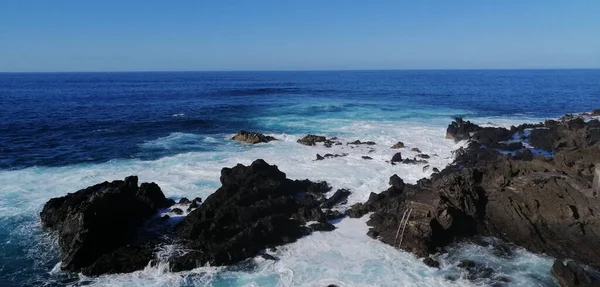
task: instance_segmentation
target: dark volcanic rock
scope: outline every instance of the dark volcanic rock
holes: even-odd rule
[[[182,197],[179,201],[178,203],[181,204],[190,204],[191,202],[188,198],[184,197]]]
[[[429,159],[430,157],[429,155],[425,154],[418,154],[415,156],[421,158],[425,159]]]
[[[426,164],[429,162],[426,160],[418,160],[415,158],[411,159],[407,158],[401,161],[403,162],[401,163],[406,164]]]
[[[322,156],[319,154],[317,154],[316,160],[319,161],[319,160],[323,160],[328,158],[332,158],[343,157],[348,155],[347,153],[339,154],[332,154],[328,153]]]
[[[411,151],[419,153],[421,153],[421,150],[418,148],[412,148]]]
[[[423,259],[423,263],[430,267],[435,268],[439,268],[440,264],[438,261],[433,259],[429,257],[427,257]]]
[[[327,210],[326,213],[326,218],[328,221],[335,220],[341,218],[343,218],[345,215],[342,213],[336,210]]]
[[[501,147],[505,140],[512,139],[512,133],[531,128],[520,126],[510,130],[499,128],[481,128],[464,121],[451,125],[449,132],[454,139],[471,139],[467,147],[460,149],[453,164],[428,179],[422,179],[415,185],[406,185],[402,188],[391,188],[379,194],[373,193],[365,203],[352,206],[347,212],[347,216],[358,217],[373,211],[368,224],[371,228],[369,235],[391,245],[410,251],[419,256],[427,256],[457,239],[479,235],[494,236],[516,244],[534,252],[544,253],[561,258],[571,258],[598,268],[600,263],[600,221],[597,216],[600,211],[600,199],[592,189],[592,181],[595,166],[600,162],[600,144],[594,135],[600,128],[591,122],[584,122],[575,117],[562,121],[548,121],[542,125],[535,125],[535,129],[544,134],[536,135],[533,130],[529,139],[539,147],[551,148],[555,158],[536,157],[528,148],[518,152],[513,156],[502,154],[495,149]],[[476,269],[479,274],[487,275],[489,270]]]
[[[476,131],[471,139],[481,144],[492,148],[497,146],[499,142],[507,141],[511,139],[514,133],[513,131],[504,128],[494,127],[486,127],[480,128]],[[472,128],[476,129],[477,126],[472,124]]]
[[[90,265],[82,270],[82,273],[89,276],[95,276],[104,274],[123,273],[128,273],[144,269],[155,257],[154,252],[155,252],[153,243],[149,243],[142,245],[131,245],[123,246],[111,252],[103,254],[95,261]]]
[[[528,138],[531,145],[536,148],[548,151],[552,151],[554,147],[554,143],[556,139],[556,134],[552,130],[548,129],[535,129],[531,131],[531,132]]]
[[[298,143],[309,146],[313,146],[317,144],[315,143],[322,142],[326,142],[327,140],[325,136],[312,135],[310,134],[296,141],[298,142]]]
[[[232,137],[231,140],[234,140],[251,144],[262,143],[270,142],[271,141],[276,140],[276,138],[259,133],[246,131],[242,130]]]
[[[327,222],[315,222],[317,223],[312,223],[307,226],[313,231],[331,231],[335,230],[335,226]]]
[[[369,156],[362,156],[362,159],[368,160],[372,160],[373,158]]]
[[[566,267],[560,260],[555,260],[553,265],[551,269],[552,273],[557,279],[561,287],[574,287],[578,286],[585,287],[597,286],[600,285],[599,282],[592,282],[592,280],[585,270],[578,264],[573,261],[568,261]]]
[[[405,146],[403,142],[398,142],[391,147],[393,149],[395,149],[404,148]]]
[[[391,160],[392,164],[394,162],[401,162],[402,160],[402,156],[400,152],[398,152],[394,154]]]
[[[359,140],[357,140],[353,142],[349,142],[346,144],[357,145],[375,145],[376,143],[372,141],[368,141],[362,142]]]
[[[168,207],[175,203],[171,200],[166,199],[159,187],[153,183],[143,183],[138,188],[138,180],[136,176],[131,176],[122,181],[104,182],[58,198],[53,198],[46,203],[40,215],[43,226],[47,229],[54,230],[58,232],[61,255],[61,268],[68,270],[77,271],[92,265],[97,266],[84,272],[98,274],[96,270],[109,270],[94,263],[102,256],[108,254],[118,257],[119,253],[112,252],[126,245],[135,243],[138,232],[138,227],[146,220],[157,213],[158,209]],[[125,272],[132,271],[124,263],[121,270],[118,266],[113,266],[110,272]],[[147,257],[141,256],[141,262]],[[123,258],[124,262],[131,259]]]
[[[322,204],[322,207],[327,208],[331,208],[336,205],[341,204],[345,204],[347,201],[348,196],[352,193],[349,190],[345,189],[338,189],[335,193]]]
[[[174,213],[178,215],[179,215],[183,214],[183,210],[179,208],[174,208],[169,211],[173,213]]]
[[[446,133],[446,139],[452,139],[456,142],[463,140],[470,139],[470,134],[477,131],[481,129],[480,127],[474,124],[469,121],[465,121],[461,118],[456,118],[448,127]]]
[[[262,160],[257,160],[249,166],[238,165],[232,168],[224,168],[221,172],[222,187],[205,199],[204,203],[183,219],[176,228],[176,232],[184,241],[186,248],[194,251],[173,260],[173,271],[190,269],[207,264],[214,266],[230,264],[255,256],[268,247],[294,242],[298,238],[309,233],[311,229],[304,226],[308,221],[319,221],[320,225],[313,227],[319,230],[330,230],[325,214],[321,210],[320,206],[322,202],[307,189],[311,186],[318,190],[322,189],[320,184],[310,184],[305,181],[294,181],[287,179],[285,174]]]

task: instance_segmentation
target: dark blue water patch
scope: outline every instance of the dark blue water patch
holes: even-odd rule
[[[30,216],[20,215],[0,218],[0,286],[64,286],[79,281],[77,275],[65,273],[52,275],[48,272],[58,263],[58,252],[56,244],[52,241],[56,239],[50,234],[44,233],[37,219]]]
[[[486,116],[500,117],[518,114],[534,117],[556,117],[565,113],[587,111],[598,108],[600,95],[600,70],[480,70],[476,71],[348,71],[280,72],[212,72],[150,73],[82,73],[0,74],[0,169],[22,168],[36,165],[56,166],[87,162],[101,162],[117,158],[136,158],[151,159],[187,151],[218,149],[215,145],[198,145],[193,148],[152,153],[141,149],[141,144],[179,132],[203,135],[234,133],[241,129],[256,130],[266,132],[311,132],[311,126],[296,130],[283,124],[263,123],[260,119],[267,117],[297,118],[309,122],[313,119],[329,118],[355,120],[402,120],[406,118],[428,116],[422,111],[430,111],[432,116]],[[437,109],[459,111],[454,115],[436,114]],[[315,126],[314,132],[322,127]]]

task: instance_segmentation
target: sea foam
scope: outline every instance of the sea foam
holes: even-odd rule
[[[180,144],[192,144],[196,141],[220,145],[219,151],[187,152],[150,161],[137,159],[115,160],[99,164],[82,164],[59,167],[35,167],[18,170],[0,170],[0,218],[24,218],[26,228],[18,231],[9,231],[8,240],[21,241],[21,248],[30,251],[21,255],[24,262],[35,260],[46,262],[48,275],[43,281],[64,280],[65,273],[55,270],[57,250],[53,246],[41,261],[34,253],[50,246],[38,224],[37,214],[47,200],[103,181],[121,179],[129,175],[138,175],[141,181],[155,181],[168,196],[175,199],[182,197],[206,197],[220,186],[219,179],[221,168],[250,163],[258,157],[276,165],[292,179],[325,180],[335,189],[350,188],[349,204],[366,201],[370,193],[387,190],[389,177],[397,173],[406,183],[415,183],[418,179],[429,176],[433,167],[441,169],[452,162],[452,151],[461,145],[445,139],[445,126],[439,122],[347,121],[330,124],[328,119],[316,120],[322,127],[322,134],[331,137],[337,136],[344,144],[327,148],[321,145],[310,147],[295,143],[304,133],[278,133],[270,134],[279,140],[264,144],[249,145],[227,140],[231,134],[218,134],[207,136],[177,133],[142,144],[142,148],[155,149],[180,148]],[[257,258],[253,263],[229,267],[202,267],[189,272],[172,273],[168,271],[168,263],[163,260],[160,264],[129,274],[108,275],[95,278],[80,277],[69,279],[96,286],[325,286],[332,283],[341,286],[469,286],[477,284],[462,277],[455,265],[457,258],[442,258],[442,270],[427,267],[411,254],[394,248],[368,237],[367,217],[359,219],[344,219],[336,224],[336,231],[325,233],[317,232],[279,249],[272,254],[279,259],[275,262]],[[494,260],[492,254],[489,264],[499,270],[510,270],[508,275],[515,285],[528,286],[548,281],[550,259],[522,251],[524,255],[508,261]],[[387,162],[397,152],[401,152],[404,158],[417,156],[414,147],[431,156],[428,160],[431,168],[424,171],[423,165],[391,164]],[[465,245],[457,253],[466,259],[480,254],[476,246]],[[316,161],[316,153],[347,153],[347,156]],[[377,142],[374,146],[345,144],[354,140]],[[395,149],[389,148],[398,141],[403,141],[407,148]],[[516,262],[529,262],[512,269],[502,268]],[[449,274],[458,277],[454,281],[446,279]],[[373,160],[365,160],[361,156],[369,156]],[[477,122],[486,122],[491,119],[481,119]],[[162,253],[174,252],[172,248]]]

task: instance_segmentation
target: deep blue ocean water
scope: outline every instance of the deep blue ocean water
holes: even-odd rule
[[[373,139],[388,145],[399,139],[440,154],[449,153],[453,145],[443,139],[444,128],[455,115],[487,122],[515,122],[536,120],[600,108],[600,70],[467,70],[461,71],[341,71],[295,72],[180,72],[134,73],[0,73],[0,286],[57,286],[70,285],[131,286],[229,286],[249,284],[253,286],[310,286],[333,283],[348,286],[370,283],[380,286],[392,286],[399,282],[427,286],[451,284],[443,279],[452,268],[436,273],[420,266],[414,258],[357,236],[366,233],[362,225],[353,221],[342,222],[337,234],[312,236],[281,254],[282,260],[274,266],[261,265],[261,271],[203,271],[198,274],[172,275],[150,270],[134,276],[111,276],[95,280],[53,270],[58,261],[55,238],[40,229],[38,215],[44,201],[104,180],[118,179],[130,174],[140,174],[144,181],[156,181],[171,198],[205,196],[218,187],[218,169],[261,157],[276,163],[290,176],[329,180],[336,187],[352,188],[356,201],[364,200],[370,192],[384,190],[389,175],[397,173],[410,182],[427,175],[419,168],[391,167],[376,159],[367,163],[358,155],[318,164],[312,162],[315,151],[295,144],[296,137],[309,133],[322,133],[354,139]],[[511,262],[493,259],[495,268],[513,277],[515,285],[551,285],[548,269],[549,259],[524,252]],[[250,148],[225,139],[242,128],[276,135],[283,141]],[[468,245],[460,256],[491,255]],[[316,259],[308,255],[317,245],[324,248]],[[374,152],[373,157],[387,157],[390,149]],[[349,242],[335,245],[331,237]],[[347,267],[342,262],[357,261]],[[440,159],[440,167],[448,161]]]
[[[0,168],[20,168],[39,165],[56,166],[85,162],[100,162],[118,158],[133,158],[154,159],[168,154],[157,151],[140,150],[139,144],[175,132],[204,134],[233,133],[242,128],[275,132],[289,132],[288,127],[254,120],[263,117],[293,116],[298,118],[329,117],[404,119],[436,116],[424,111],[440,109],[453,110],[456,116],[491,116],[524,115],[539,117],[555,117],[565,113],[587,111],[600,106],[600,70],[477,70],[473,71],[368,71],[278,72],[199,72],[161,73],[78,73],[0,74]],[[219,148],[209,145],[203,146],[183,147],[170,153]],[[380,109],[381,114],[373,113],[360,114],[366,108]],[[448,118],[448,114],[439,115]]]

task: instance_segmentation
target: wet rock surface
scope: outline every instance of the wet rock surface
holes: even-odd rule
[[[188,249],[193,250],[192,255],[174,259],[177,270],[189,269],[208,264],[215,266],[232,264],[256,255],[267,247],[290,243],[314,230],[325,231],[335,229],[327,221],[325,213],[321,209],[323,196],[314,194],[330,190],[321,184],[304,181],[294,181],[287,179],[285,174],[262,160],[257,160],[249,166],[238,165],[232,168],[224,168],[221,173],[222,187],[206,198],[204,202],[181,221],[176,228],[176,233]],[[315,220],[318,224],[306,228],[306,224]]]
[[[403,158],[402,160],[402,154],[399,152],[395,153],[392,157],[391,162],[393,163],[398,162],[402,162]]]
[[[221,187],[202,202],[201,198],[179,200],[184,204],[189,203],[188,214],[174,226],[166,226],[156,237],[140,236],[147,233],[142,229],[169,222],[170,216],[157,217],[159,209],[165,209],[174,204],[172,200],[166,199],[157,185],[144,183],[138,187],[136,177],[128,177],[123,181],[105,182],[63,197],[49,200],[40,215],[44,228],[58,231],[63,269],[82,272],[87,275],[130,272],[142,269],[156,259],[155,253],[161,245],[176,243],[190,252],[168,259],[172,271],[188,270],[208,264],[212,266],[230,265],[261,254],[265,249],[292,242],[314,231],[324,232],[336,229],[327,221],[344,217],[339,211],[323,210],[344,203],[350,192],[343,189],[337,191],[328,199],[324,195],[332,189],[326,182],[314,182],[307,180],[291,180],[275,166],[270,165],[262,160],[257,160],[249,166],[238,165],[232,168],[224,168],[221,172]],[[175,214],[183,214],[182,208],[174,208],[170,211]]]
[[[448,126],[446,134],[446,139],[452,139],[457,142],[463,140],[470,139],[472,133],[477,131],[482,128],[474,124],[469,121],[465,121],[461,118],[455,118],[455,120]]]
[[[309,146],[313,146],[320,142],[326,142],[327,140],[325,136],[313,135],[309,134],[302,138],[297,140],[298,143]]]
[[[259,133],[246,131],[242,130],[232,137],[231,140],[234,140],[251,144],[264,143],[276,140],[276,138]]]
[[[598,213],[600,201],[591,190],[594,167],[600,160],[600,144],[595,135],[599,130],[594,121],[585,121],[578,118],[561,121],[549,121],[543,124],[518,126],[510,129],[498,128],[483,128],[459,118],[448,127],[448,137],[457,141],[469,139],[469,144],[455,153],[456,159],[452,165],[426,179],[419,180],[416,185],[404,184],[395,176],[390,179],[391,188],[378,194],[372,193],[367,202],[353,206],[346,212],[349,217],[359,217],[371,212],[368,235],[394,246],[411,252],[419,256],[426,256],[440,251],[451,242],[479,235],[494,236],[516,244],[534,252],[544,253],[560,258],[570,258],[595,267],[600,267],[600,220]],[[515,137],[541,148],[551,148],[552,156],[536,155],[522,145],[513,153],[501,153],[498,149],[509,146]],[[532,128],[545,131],[543,135],[531,132],[527,134]]]
[[[350,192],[342,188],[326,198],[331,188],[327,183],[288,179],[277,167],[258,159],[249,166],[239,165],[221,170],[221,187],[205,200],[181,198],[180,204],[190,206],[171,208],[171,215],[189,212],[187,216],[155,218],[159,210],[167,211],[175,202],[165,198],[157,185],[145,183],[138,187],[136,177],[129,177],[123,181],[105,182],[48,202],[40,215],[44,228],[58,232],[61,252],[62,268],[90,275],[129,272],[142,269],[154,260],[157,247],[166,242],[141,231],[151,220],[161,224],[178,218],[177,225],[162,229],[160,233],[190,251],[169,260],[171,271],[187,270],[206,265],[216,266],[234,264],[259,255],[276,246],[289,243],[313,232],[326,232],[336,229],[329,221],[345,217],[361,217],[370,213],[368,235],[383,242],[425,258],[424,263],[435,268],[440,263],[428,256],[442,251],[451,243],[480,236],[494,236],[536,252],[545,253],[560,259],[573,259],[572,263],[555,262],[552,271],[562,286],[584,286],[595,279],[576,262],[600,268],[600,199],[591,186],[596,166],[600,161],[600,122],[592,120],[585,121],[578,117],[566,117],[558,121],[521,125],[510,129],[482,127],[458,118],[448,127],[447,137],[456,141],[469,140],[465,146],[456,151],[453,164],[440,171],[427,165],[428,156],[413,148],[419,154],[412,158],[403,158],[399,152],[391,162],[406,164],[421,164],[424,172],[430,169],[434,172],[431,178],[419,180],[416,184],[405,184],[399,175],[390,176],[388,189],[378,194],[371,193],[368,200],[340,212],[337,206],[345,203]],[[457,266],[467,272],[469,279],[494,277],[493,271],[479,263],[464,261]],[[308,146],[321,142],[325,146],[339,143],[321,136],[309,135],[297,141]],[[493,253],[502,257],[511,257],[511,248],[497,246]],[[317,155],[317,160],[344,155]]]
[[[328,153],[323,155],[318,154],[316,155],[316,159],[317,161],[331,158],[344,157],[348,155],[347,153],[337,154],[332,154]]]
[[[573,261],[568,261],[566,265],[561,261],[557,260],[556,259],[551,269],[552,273],[557,279],[560,287],[583,287],[600,286],[600,282],[592,279],[587,272],[580,265]]]
[[[61,268],[73,271],[79,271],[91,265],[96,267],[82,270],[88,274],[97,274],[95,270],[104,270],[97,261],[104,255],[113,253],[118,249],[130,244],[134,244],[143,239],[139,232],[139,228],[144,222],[157,213],[159,209],[168,207],[174,204],[173,200],[166,199],[160,188],[155,183],[142,183],[139,187],[137,177],[131,176],[121,180],[101,183],[62,197],[50,199],[45,205],[40,215],[43,227],[57,232],[60,249]],[[115,272],[127,272],[114,267]],[[123,268],[127,268],[127,264],[123,264]]]
[[[406,147],[404,146],[406,145],[402,142],[400,141],[398,142],[391,147],[393,149],[398,149]]]
[[[376,143],[372,141],[365,141],[355,140],[357,141],[349,142],[348,141],[347,145],[376,145]]]

